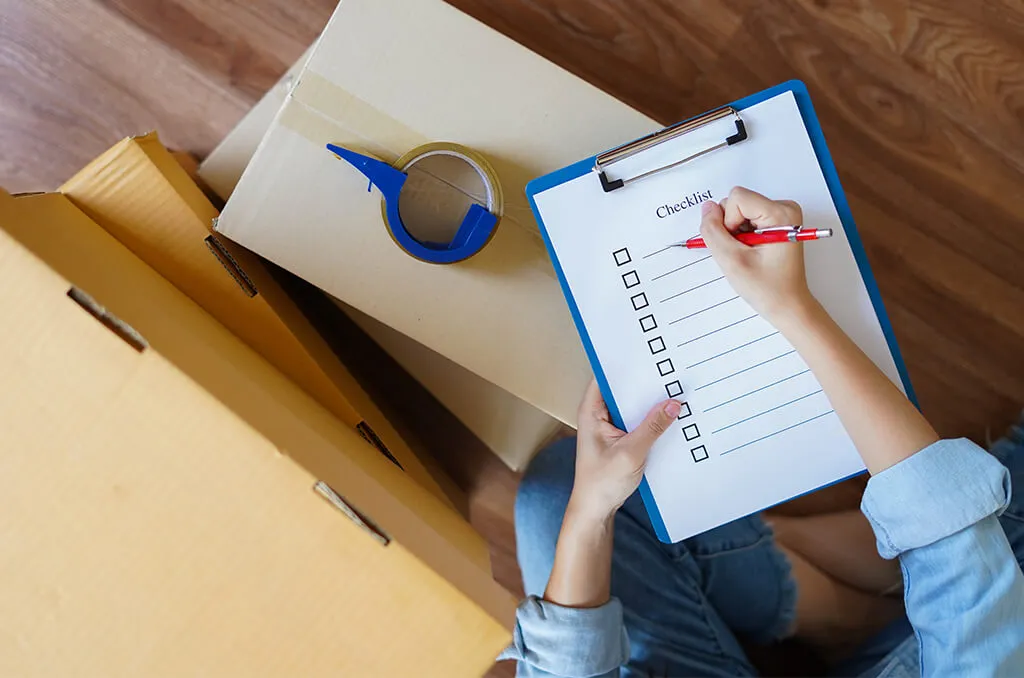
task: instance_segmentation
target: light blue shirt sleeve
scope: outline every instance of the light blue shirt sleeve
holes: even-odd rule
[[[512,645],[499,656],[498,660],[513,659],[518,660],[517,675],[521,678],[556,676],[563,678],[611,678],[619,675],[619,669],[629,658],[629,645],[623,622],[623,609],[618,599],[612,598],[606,604],[596,608],[568,608],[531,596],[521,603],[518,609]]]
[[[1003,465],[971,441],[962,439],[940,441],[870,479],[861,507],[875,531],[879,553],[888,559],[899,557],[903,574],[907,613],[918,640],[922,676],[1024,676],[1024,577],[997,518],[1010,503],[1010,475]]]

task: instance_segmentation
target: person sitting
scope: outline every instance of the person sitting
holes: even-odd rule
[[[729,233],[749,222],[758,227],[803,223],[799,206],[737,187],[721,204],[703,203],[701,233],[733,289],[785,336],[813,371],[871,474],[858,511],[807,517],[749,516],[673,545],[658,541],[637,491],[652,443],[677,420],[678,401],[659,402],[637,428],[628,434],[612,424],[596,383],[591,384],[579,408],[577,438],[562,440],[541,452],[529,467],[518,492],[515,515],[517,550],[527,598],[519,607],[513,645],[502,656],[517,660],[519,676],[714,676],[757,675],[744,647],[797,637],[823,649],[834,675],[881,676],[1024,676],[1024,501],[1011,498],[1011,480],[1024,485],[1024,423],[987,451],[967,440],[940,440],[932,426],[829,317],[807,288],[801,245],[787,244],[750,248]],[[902,590],[905,606],[885,593]]]

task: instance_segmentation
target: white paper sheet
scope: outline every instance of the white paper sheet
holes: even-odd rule
[[[704,193],[719,201],[735,185],[742,185],[776,199],[789,198],[802,204],[806,226],[835,229],[835,237],[804,247],[811,290],[838,323],[901,390],[902,383],[791,92],[787,92],[742,111],[749,135],[746,141],[611,193],[603,192],[596,174],[590,173],[535,195],[535,202],[626,427],[631,431],[657,401],[671,395],[686,403],[680,421],[655,444],[645,476],[671,541],[677,541],[860,472],[864,465],[816,379],[789,343],[733,291],[708,251],[668,246],[697,234]],[[724,120],[612,166],[609,178],[635,175],[721,141],[735,130],[731,120]]]

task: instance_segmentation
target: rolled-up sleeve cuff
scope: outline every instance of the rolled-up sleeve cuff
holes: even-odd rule
[[[991,515],[1000,515],[1010,501],[1010,478],[1006,468],[981,448],[966,439],[940,441],[876,475],[869,482],[860,507],[871,524],[877,540],[879,553],[886,558],[894,558],[906,551],[927,546],[964,529]]]
[[[566,677],[587,677],[604,675],[623,665],[629,656],[629,646],[623,624],[622,604],[614,597],[598,608],[568,608],[531,596],[524,600],[518,608],[513,643],[498,659],[515,659],[543,672]]]

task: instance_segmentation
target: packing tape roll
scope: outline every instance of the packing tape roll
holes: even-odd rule
[[[388,196],[382,196],[381,205],[382,216],[392,238],[397,245],[416,258],[432,263],[455,263],[475,254],[490,242],[495,233],[503,213],[503,193],[497,173],[487,159],[481,154],[468,147],[450,142],[434,142],[418,146],[399,157],[392,166],[407,176],[416,168],[417,164],[431,157],[443,156],[457,159],[473,170],[483,188],[483,196],[474,195],[453,177],[440,177],[428,172],[424,172],[449,189],[459,192],[468,200],[476,204],[482,201],[488,217],[471,205],[463,221],[450,242],[441,244],[419,240],[409,232],[407,216],[403,215],[400,224],[393,224],[389,216]],[[408,242],[404,236],[417,240],[426,250],[407,246]],[[402,189],[408,192],[408,182]]]
[[[382,217],[389,234],[398,246],[412,256],[427,263],[446,264],[462,261],[479,252],[493,237],[503,211],[503,196],[496,172],[482,155],[464,146],[447,142],[434,142],[415,147],[391,165],[372,157],[335,144],[327,144],[326,149],[351,165],[369,179],[371,187],[376,186],[382,194]],[[408,215],[416,211],[408,205],[400,211],[403,196],[423,203],[434,210],[433,219],[435,228],[440,219],[444,234],[441,241],[435,241],[419,229],[420,237],[413,236],[408,230],[403,210]],[[410,182],[410,173],[417,171],[416,164],[431,158],[444,158],[457,161],[444,171],[450,176],[442,177],[424,170]],[[472,179],[479,182],[483,189],[483,195],[478,197],[465,187],[464,176],[467,167],[473,171]],[[458,229],[450,236],[452,223],[460,218]],[[431,190],[424,187],[431,182],[436,188]]]

